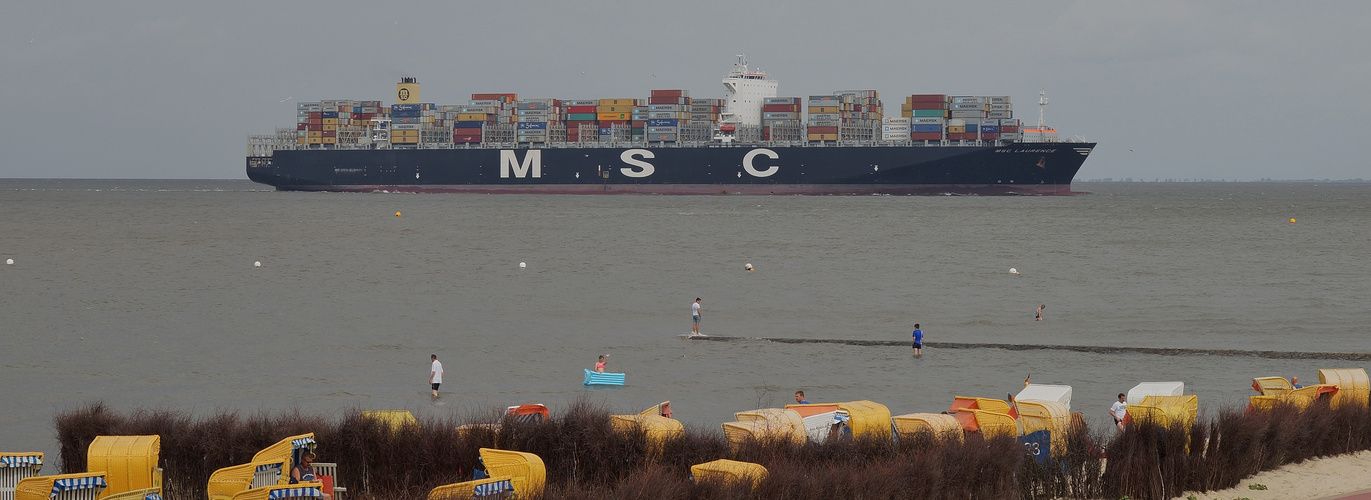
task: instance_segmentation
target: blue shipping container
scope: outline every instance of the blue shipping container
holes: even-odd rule
[[[390,109],[393,111],[420,111],[421,109],[420,104],[393,104]]]
[[[998,133],[999,126],[995,126],[983,125],[979,127],[981,133]]]
[[[455,121],[454,124],[454,128],[482,128],[485,122],[481,121]]]
[[[338,112],[322,112],[322,118],[338,118]]]
[[[943,129],[942,125],[932,124],[916,124],[912,126],[912,132],[921,133],[935,133],[942,132]]]
[[[547,122],[521,122],[517,124],[517,128],[521,130],[536,129],[547,129]]]
[[[393,111],[389,116],[396,117],[419,117],[422,113],[418,110],[407,111],[405,110],[401,110],[399,111]]]
[[[967,133],[976,132],[978,128],[978,124],[965,124],[965,129]]]
[[[647,122],[647,126],[652,127],[673,127],[679,125],[679,119],[648,119]]]

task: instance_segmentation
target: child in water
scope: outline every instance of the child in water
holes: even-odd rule
[[[595,365],[595,371],[599,373],[604,373],[606,365],[606,360],[609,354],[605,354],[599,356],[597,363]]]

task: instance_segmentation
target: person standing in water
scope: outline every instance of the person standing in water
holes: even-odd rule
[[[692,317],[693,321],[692,328],[692,336],[699,336],[700,334],[699,329],[701,317],[701,300],[703,299],[697,297],[692,305]]]
[[[913,352],[916,357],[920,357],[922,348],[924,335],[920,328],[920,324],[916,324],[912,334],[913,340],[912,344]]]
[[[610,354],[603,354],[605,355],[600,355],[594,369],[598,373],[604,373],[606,368],[607,358]]]
[[[443,368],[441,362],[438,361],[436,354],[431,354],[431,372],[429,381],[431,385],[432,393],[432,398],[437,398],[439,386],[442,382]]]
[[[1036,321],[1042,321],[1042,312],[1045,308],[1045,304],[1044,304],[1037,307],[1035,315]]]

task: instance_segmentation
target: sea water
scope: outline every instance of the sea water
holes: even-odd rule
[[[227,410],[243,415],[290,410],[338,416],[350,410],[407,409],[419,416],[474,418],[514,404],[544,403],[555,413],[580,398],[629,414],[669,399],[678,420],[712,430],[741,410],[788,404],[799,389],[813,402],[874,400],[895,414],[944,411],[956,395],[1003,398],[1031,382],[1073,386],[1072,408],[1098,428],[1115,396],[1142,381],[1183,381],[1206,413],[1245,405],[1253,376],[1296,376],[1311,384],[1320,368],[1366,368],[1364,362],[1222,356],[1083,353],[1059,350],[937,349],[937,342],[960,342],[1366,353],[1371,315],[1371,183],[1077,183],[1084,195],[1055,197],[410,195],[277,192],[245,181],[122,181],[0,180],[0,258],[15,261],[0,268],[1,449],[49,452],[50,471],[57,470],[54,414],[98,401],[118,410],[173,409],[201,416]],[[718,336],[907,341],[918,322],[929,345],[919,359],[905,346],[690,341],[690,304],[702,297],[702,333]],[[586,389],[582,372],[607,352],[609,371],[627,374],[624,387]],[[438,354],[446,370],[439,400],[429,398],[429,354]]]

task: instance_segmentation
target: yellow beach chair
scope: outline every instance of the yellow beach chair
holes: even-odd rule
[[[440,486],[431,490],[427,498],[429,500],[464,500],[476,498],[493,500],[497,499],[512,498],[514,494],[514,489],[510,476],[497,476]]]
[[[540,457],[531,453],[483,448],[479,448],[479,455],[490,477],[498,477],[505,476],[509,477],[518,498],[529,498],[540,497],[543,493],[546,480],[546,471],[544,463]]]
[[[103,472],[108,486],[99,496],[103,499],[117,494],[134,493],[130,496],[141,498],[149,491],[162,495],[162,470],[158,465],[160,453],[160,436],[154,435],[142,436],[98,436],[89,445],[87,455],[87,471],[92,472]]]
[[[717,482],[727,483],[748,482],[754,490],[759,483],[767,478],[768,472],[766,468],[759,464],[722,459],[691,466],[691,477],[696,483]]]
[[[107,486],[103,473],[97,472],[80,473],[30,477],[22,480],[16,485],[14,500],[96,500],[100,494]]]
[[[248,489],[233,496],[231,500],[317,500],[323,498],[323,494],[320,483],[300,483],[291,485],[274,485],[265,487]]]
[[[913,413],[892,417],[893,426],[900,438],[927,438],[935,440],[947,440],[961,443],[965,439],[962,427],[955,417],[949,414],[923,413]]]

